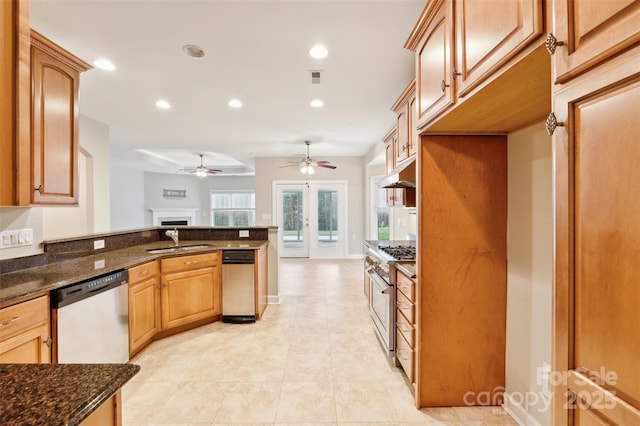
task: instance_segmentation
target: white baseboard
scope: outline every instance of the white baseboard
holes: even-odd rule
[[[364,259],[364,254],[350,254],[345,257],[348,259]]]
[[[521,426],[543,426],[519,404],[515,402],[506,391],[504,394],[504,402],[503,407],[512,418]]]
[[[269,295],[268,298],[268,304],[280,304],[280,296],[278,295]]]

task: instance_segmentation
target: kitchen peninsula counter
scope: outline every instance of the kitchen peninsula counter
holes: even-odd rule
[[[78,425],[97,409],[111,398],[140,370],[140,366],[133,364],[0,364],[0,382],[2,386],[2,398],[0,398],[0,424],[7,426],[38,425]]]
[[[178,253],[151,253],[147,250],[173,247],[173,242],[167,240],[131,246],[117,250],[97,252],[96,254],[84,255],[64,260],[56,260],[40,266],[0,274],[0,307],[28,299],[65,286],[157,259],[163,257],[175,256],[221,250],[248,249],[258,249],[270,243],[266,240],[190,240],[180,241],[180,246],[202,245],[206,247]]]

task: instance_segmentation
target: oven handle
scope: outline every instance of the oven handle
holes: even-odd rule
[[[394,287],[389,285],[381,278],[377,272],[375,272],[375,268],[370,267],[366,270],[371,280],[375,281],[379,289],[381,294],[390,294]]]

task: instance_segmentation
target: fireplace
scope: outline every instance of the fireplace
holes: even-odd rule
[[[150,209],[152,213],[152,220],[153,226],[196,226],[196,213],[198,209]]]

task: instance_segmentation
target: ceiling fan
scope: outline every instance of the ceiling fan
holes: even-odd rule
[[[332,169],[336,169],[335,165],[331,164],[331,162],[326,160],[319,160],[317,161],[310,158],[309,153],[309,148],[311,141],[306,140],[305,144],[307,147],[307,154],[305,158],[300,161],[289,161],[290,165],[285,166],[281,166],[281,168],[288,167],[293,167],[298,166],[303,174],[308,174],[310,175],[314,173],[316,167]]]
[[[200,165],[195,167],[187,167],[180,169],[181,172],[185,172],[194,174],[201,178],[221,172],[223,170],[215,169],[203,165],[203,154],[199,154],[200,158]]]

